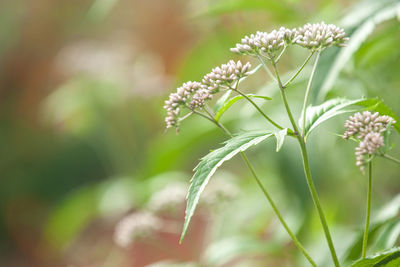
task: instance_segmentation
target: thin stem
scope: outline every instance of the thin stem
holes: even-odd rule
[[[265,62],[261,57],[259,54],[257,57],[268,74],[272,80],[276,81],[276,78],[275,77],[271,72],[268,67],[265,63]]]
[[[287,100],[286,93],[284,89],[281,89],[281,94],[285,107],[286,110],[290,121],[293,127],[295,135],[298,136],[299,136],[299,131],[296,123],[293,116]]]
[[[340,266],[339,262],[334,246],[332,239],[326,219],[322,208],[320,202],[315,186],[312,179],[307,152],[305,143],[302,137],[298,136],[298,140],[300,144],[302,157],[303,159],[303,164],[306,178],[307,182],[311,195],[322,225],[327,242],[330,250],[333,262],[336,267]]]
[[[309,93],[311,86],[312,82],[316,69],[320,57],[320,53],[322,52],[319,51],[315,60],[313,68],[309,79],[305,94],[303,106],[302,111],[302,123],[303,121],[302,129],[303,137],[305,133],[305,122],[306,110],[308,99]]]
[[[278,62],[279,61],[281,57],[284,53],[287,47],[286,45],[285,45],[281,52],[278,56],[279,57],[276,57],[275,61]]]
[[[372,162],[371,160],[368,164],[369,168],[368,177],[368,183],[367,200],[366,219],[364,234],[363,239],[362,254],[362,258],[365,258],[366,256],[366,252],[368,239],[369,227],[370,219],[371,199],[372,178]]]
[[[239,90],[235,89],[231,89],[241,95],[255,107],[260,113],[265,118],[272,124],[277,128],[281,130],[284,128],[278,124],[266,115],[256,103],[245,94]]]
[[[310,54],[297,71],[283,86],[285,88],[289,85],[290,85],[293,80],[300,74],[303,69],[307,64],[311,58],[313,56],[315,52],[311,52]]]
[[[267,191],[263,185],[255,172],[246,155],[242,152],[241,151],[241,155],[247,166],[251,172],[261,190],[262,190],[264,194],[271,206],[282,225],[285,229],[293,241],[294,243],[302,253],[305,256],[312,266],[316,267],[317,265],[316,264],[311,257],[306,251],[289,227],[283,218],[276,205]]]
[[[331,254],[333,262],[336,267],[340,267],[340,266],[336,252],[333,243],[323,210],[321,206],[320,202],[314,183],[312,179],[306,147],[304,139],[298,132],[298,128],[292,114],[286,97],[285,90],[282,85],[280,81],[279,74],[274,61],[273,64],[279,85],[281,89],[282,98],[284,102],[287,113],[294,129],[298,141],[300,145],[303,162],[304,171],[308,187],[321,222],[324,232]]]
[[[386,154],[382,154],[381,156],[394,162],[400,164],[400,160],[391,156]]]

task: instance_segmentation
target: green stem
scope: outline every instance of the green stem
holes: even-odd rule
[[[327,222],[322,208],[320,202],[311,174],[310,170],[308,157],[305,143],[302,137],[298,136],[298,140],[300,144],[302,157],[303,159],[303,164],[306,178],[309,189],[315,206],[321,222],[328,245],[330,250],[333,262],[336,267],[340,266],[331,236]]]
[[[303,121],[302,129],[302,133],[304,137],[305,132],[306,110],[308,99],[309,93],[311,86],[312,82],[316,69],[320,56],[320,51],[319,51],[315,60],[313,68],[309,79],[305,94],[303,106],[302,111],[302,123]]]
[[[362,258],[365,258],[366,256],[367,245],[368,239],[369,228],[370,218],[371,198],[372,178],[372,161],[371,161],[367,164],[369,165],[368,180],[367,202],[366,216],[366,220],[364,234],[363,239],[362,254]]]
[[[390,156],[386,154],[382,154],[384,155],[380,155],[383,157],[399,164],[400,164],[400,160],[391,156]]]
[[[272,124],[277,128],[281,130],[284,128],[278,124],[266,115],[256,103],[245,94],[239,90],[231,88],[234,91],[241,95],[255,107],[263,116],[265,118]]]
[[[291,83],[300,73],[309,61],[313,55],[314,53],[315,52],[311,52],[309,56],[307,58],[303,63],[302,65],[294,75],[282,86],[285,88],[291,84]]]
[[[319,217],[323,228],[324,232],[331,254],[333,262],[336,267],[340,267],[337,255],[335,250],[331,236],[322,207],[321,206],[320,202],[314,183],[312,179],[306,147],[304,139],[299,133],[298,128],[292,114],[286,97],[285,90],[280,81],[279,74],[274,61],[273,64],[279,85],[281,89],[281,93],[284,104],[290,120],[295,131],[296,136],[298,141],[300,145],[303,162],[303,165],[307,183],[310,192]]]
[[[249,161],[245,153],[240,151],[241,158],[242,157],[257,183],[267,199],[276,215],[296,246],[308,260],[312,266],[316,267],[316,264],[297,238],[294,234],[290,229],[286,222],[283,218],[279,210],[266,189],[265,188],[258,177],[253,167]],[[206,118],[213,123],[218,127],[226,134],[231,137],[233,136],[228,129],[227,129],[220,123],[214,119],[210,118],[203,114],[193,110],[194,113]]]
[[[287,224],[283,218],[276,205],[267,191],[256,174],[246,155],[242,152],[241,151],[241,155],[247,166],[251,172],[261,190],[262,190],[264,194],[271,206],[274,211],[280,222],[287,232],[296,246],[302,253],[305,256],[312,266],[316,267],[317,265],[316,264],[311,257],[306,251],[305,249],[300,242],[296,237]]]
[[[271,72],[268,67],[265,63],[265,62],[259,54],[257,57],[268,74],[272,80],[276,81],[276,78],[275,77]]]

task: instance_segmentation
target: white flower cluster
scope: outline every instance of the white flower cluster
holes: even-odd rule
[[[132,214],[131,214],[121,220],[116,226],[114,236],[114,240],[116,244],[122,247],[127,247],[136,240],[140,238],[147,237],[153,234],[162,228],[162,222],[159,218],[152,214],[147,212],[137,212]]]
[[[167,112],[167,117],[165,118],[166,128],[176,127],[178,130],[180,112],[182,106],[191,110],[200,109],[204,107],[206,101],[212,99],[212,95],[218,92],[221,87],[229,88],[240,79],[249,75],[250,63],[242,64],[241,61],[236,61],[230,60],[229,62],[213,69],[212,71],[204,76],[201,83],[191,81],[184,83],[181,87],[177,88],[176,92],[170,94],[169,99],[165,101],[164,107]]]
[[[309,23],[298,29],[295,40],[296,44],[300,45],[306,48],[313,49],[323,49],[333,45],[341,47],[345,46],[349,38],[345,37],[345,33],[343,29],[332,24],[326,24],[323,22],[320,23],[312,24]]]
[[[275,57],[280,50],[284,48],[285,45],[289,45],[295,40],[296,36],[296,29],[292,29],[292,30],[282,27],[278,30],[274,30],[270,33],[266,32],[261,32],[259,31],[255,34],[251,34],[250,36],[246,36],[242,38],[241,43],[237,44],[235,48],[230,49],[232,52],[247,55],[251,55],[256,56],[262,54],[266,54],[271,58]]]
[[[338,46],[345,46],[345,43],[350,39],[346,37],[343,29],[332,24],[326,24],[322,21],[321,23],[311,24],[309,23],[297,29],[289,29],[282,27],[278,30],[273,30],[271,33],[258,31],[256,34],[252,34],[243,38],[240,43],[230,50],[239,54],[255,56],[266,55],[271,59],[274,59],[283,48],[291,44],[296,44],[309,49],[320,50],[333,45]]]
[[[149,209],[155,212],[169,212],[174,211],[180,208],[184,205],[186,198],[187,190],[187,186],[182,183],[174,183],[170,184],[161,190],[153,194],[148,203]]]
[[[372,155],[377,152],[380,148],[384,146],[384,139],[382,133],[385,132],[389,123],[395,123],[394,119],[389,116],[384,115],[380,117],[378,112],[373,113],[366,111],[362,113],[356,113],[352,116],[345,122],[345,126],[346,130],[344,134],[344,139],[348,139],[354,136],[360,141],[359,146],[355,149],[356,159],[356,165],[360,167],[361,171],[363,171],[366,163],[365,159],[367,155]]]
[[[188,105],[192,109],[203,106],[205,101],[212,98],[211,94],[206,91],[201,83],[197,82],[188,81],[178,88],[177,89],[176,93],[171,93],[168,100],[165,101],[164,107],[167,111],[167,116],[165,120],[167,128],[176,127],[178,126],[178,120],[180,113],[180,107],[183,105]]]
[[[242,64],[240,60],[236,62],[231,59],[229,62],[213,69],[210,73],[206,74],[202,80],[202,82],[210,92],[217,92],[221,86],[225,86],[230,87],[241,78],[245,77],[249,75],[249,70],[251,67],[250,63]]]

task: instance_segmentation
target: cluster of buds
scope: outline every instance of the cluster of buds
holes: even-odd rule
[[[270,33],[266,32],[261,32],[259,31],[255,34],[251,34],[250,36],[246,36],[242,38],[241,43],[237,44],[235,48],[230,49],[232,52],[247,55],[257,56],[262,55],[266,55],[271,58],[275,58],[278,52],[279,52],[287,45],[291,44],[295,40],[296,36],[296,29],[292,29],[292,30],[282,27],[278,30],[274,30]]]
[[[277,54],[286,46],[292,44],[296,44],[309,49],[316,50],[321,50],[327,47],[335,45],[340,47],[345,45],[349,38],[345,37],[345,33],[343,29],[332,24],[326,24],[323,22],[320,23],[312,24],[307,24],[297,29],[289,29],[282,27],[278,30],[274,30],[270,33],[266,32],[258,32],[249,36],[245,36],[237,46],[231,49],[231,51],[239,54],[255,56],[266,55],[271,59],[276,58]]]
[[[204,86],[200,83],[190,81],[185,83],[177,89],[176,93],[171,93],[168,100],[165,101],[164,107],[167,111],[167,116],[165,120],[167,128],[176,127],[178,126],[178,122],[180,111],[181,106],[188,106],[192,108],[192,109],[204,105],[205,100],[212,98],[211,94],[204,90]]]
[[[343,137],[344,139],[348,139],[351,137],[356,137],[360,141],[359,145],[356,149],[356,165],[360,167],[361,171],[363,171],[366,163],[366,158],[376,153],[380,148],[384,146],[384,139],[382,134],[387,130],[389,123],[395,123],[395,121],[389,116],[384,115],[380,117],[378,112],[373,113],[366,111],[362,113],[356,113],[352,116],[345,122],[345,126],[346,130]]]
[[[341,47],[345,46],[349,38],[345,37],[345,33],[343,29],[332,24],[326,24],[323,22],[320,23],[312,24],[309,23],[305,25],[297,30],[297,35],[295,38],[295,43],[306,48],[317,50],[323,49],[330,46],[337,46]]]
[[[146,212],[138,212],[131,214],[121,220],[116,226],[114,236],[114,240],[116,244],[122,247],[127,247],[131,244],[136,240],[141,238],[145,238],[152,235],[157,231],[161,229],[162,223],[161,219],[150,213]]]
[[[204,107],[207,100],[211,100],[214,94],[218,92],[220,88],[230,88],[242,78],[250,75],[249,70],[251,67],[250,63],[242,64],[241,61],[236,61],[230,60],[229,62],[213,69],[211,72],[205,75],[201,82],[194,82],[190,81],[185,83],[177,89],[176,93],[171,93],[168,100],[165,101],[164,107],[167,112],[167,117],[165,118],[166,128],[176,127],[178,130],[181,107],[185,107],[190,110],[201,109]]]
[[[249,75],[249,71],[251,67],[250,63],[242,64],[240,60],[236,62],[231,59],[229,62],[218,67],[212,69],[210,73],[206,74],[202,80],[202,82],[210,92],[218,92],[219,89],[224,86],[228,88],[232,87],[234,83],[238,82],[240,79]]]

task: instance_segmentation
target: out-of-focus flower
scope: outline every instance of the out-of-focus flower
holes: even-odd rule
[[[127,247],[136,240],[140,238],[144,238],[152,235],[157,231],[161,229],[162,225],[162,220],[152,214],[148,212],[137,212],[127,216],[120,221],[117,225],[115,229],[114,240],[116,244],[122,247]]]
[[[174,183],[168,185],[161,190],[153,194],[148,203],[148,208],[155,212],[170,212],[176,210],[180,208],[185,204],[187,192],[187,186],[182,183]]]
[[[373,113],[366,111],[362,113],[356,113],[352,116],[345,122],[345,126],[346,130],[343,137],[344,139],[348,139],[355,136],[360,142],[358,148],[357,146],[355,150],[356,160],[356,166],[360,167],[360,170],[364,172],[365,166],[370,155],[374,155],[378,152],[380,148],[384,146],[384,139],[382,133],[386,131],[389,123],[395,123],[394,119],[389,116],[384,115],[380,117],[378,112]]]
[[[250,63],[243,64],[240,60],[236,62],[231,59],[229,62],[213,69],[210,73],[206,74],[203,79],[202,82],[210,93],[216,93],[220,88],[224,86],[229,88],[236,82],[240,79],[249,75],[249,70],[251,67]]]
[[[326,24],[323,22],[319,23],[311,24],[309,23],[298,29],[295,37],[294,42],[295,43],[306,48],[318,50],[319,49],[323,49],[330,46],[337,46],[341,47],[345,46],[349,38],[345,37],[345,33],[343,29],[332,24]]]
[[[213,179],[209,184],[205,191],[204,191],[200,200],[200,201],[203,205],[212,206],[216,204],[224,201],[228,201],[234,198],[238,195],[239,191],[239,188],[234,184],[224,179]]]

